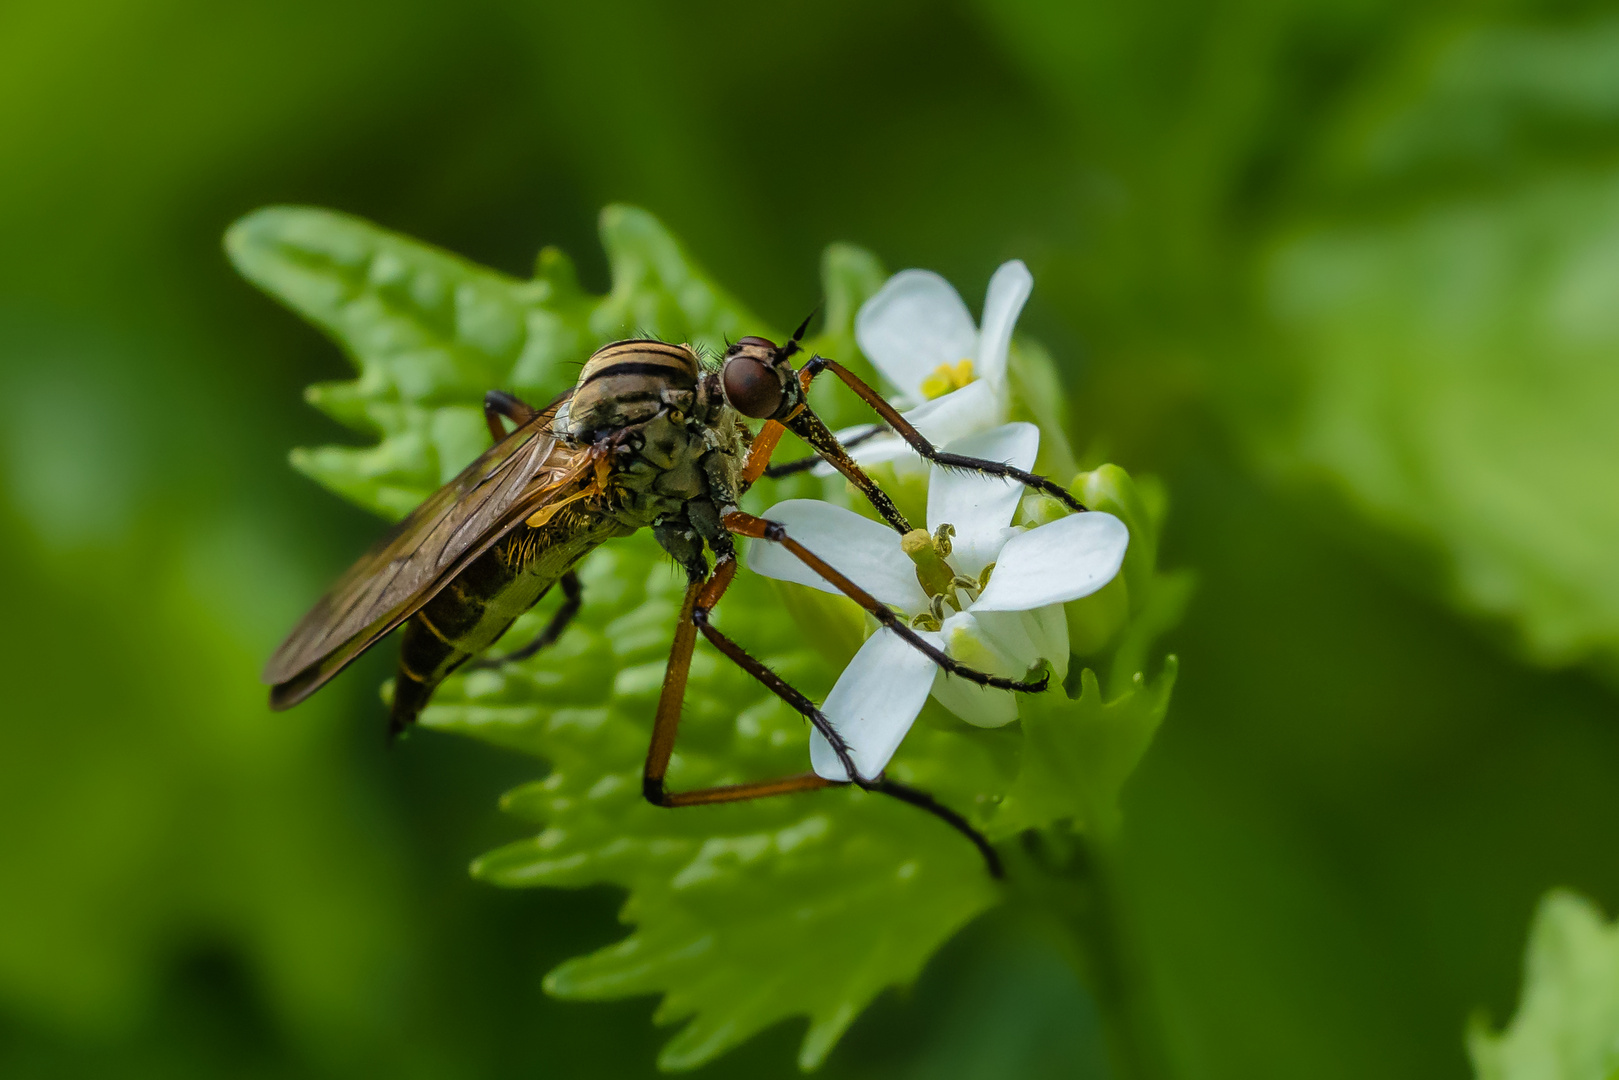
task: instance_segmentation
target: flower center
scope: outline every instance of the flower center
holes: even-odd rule
[[[943,396],[967,385],[975,380],[974,363],[971,358],[964,358],[954,364],[942,363],[922,381],[920,389],[924,397],[931,400]]]
[[[952,549],[951,537],[956,533],[952,524],[940,524],[932,536],[920,528],[904,535],[901,540],[902,549],[915,564],[918,581],[929,598],[929,609],[913,616],[911,621],[914,628],[938,631],[947,616],[947,607],[959,611],[965,610],[983,590],[994,567],[993,563],[986,566],[977,580],[962,575],[946,560]],[[958,590],[967,593],[965,603],[958,595]]]

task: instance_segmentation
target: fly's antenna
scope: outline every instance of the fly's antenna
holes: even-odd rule
[[[810,323],[821,308],[818,304],[805,318],[794,332],[788,342],[780,351],[779,358],[784,360],[802,350],[800,343]]]
[[[801,341],[810,323],[820,309],[819,303],[805,318],[796,329],[790,339],[790,343],[795,345]]]

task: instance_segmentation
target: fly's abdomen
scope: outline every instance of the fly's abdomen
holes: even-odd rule
[[[441,681],[461,665],[494,644],[518,617],[539,601],[563,573],[604,540],[628,531],[608,521],[586,528],[559,522],[536,529],[521,527],[473,561],[405,623],[389,726],[395,734],[412,724]]]
[[[491,602],[518,583],[521,573],[500,557],[499,545],[477,558],[404,624],[390,725],[395,734],[413,722],[439,683],[470,657],[495,640],[511,623],[489,627]],[[540,586],[531,603],[544,594],[543,582]]]

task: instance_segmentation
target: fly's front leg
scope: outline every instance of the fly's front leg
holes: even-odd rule
[[[527,659],[557,641],[578,613],[582,605],[582,584],[574,570],[567,570],[558,581],[564,596],[564,601],[545,626],[530,642],[511,652],[498,657],[479,658],[464,666],[473,669],[485,669],[498,668],[506,664]]]
[[[807,406],[805,398],[812,380],[820,369],[813,366],[813,362],[797,373],[796,404],[784,405],[787,410],[779,420],[769,420],[752,442],[746,463],[741,473],[741,494],[768,470],[770,459],[783,433],[789,429],[810,445],[822,459],[831,464],[861,491],[886,522],[902,535],[911,531],[911,526],[886,493],[857,465],[832,433]],[[781,362],[796,349],[796,341],[793,348],[780,355]]]
[[[812,455],[779,465],[770,465],[764,468],[763,477],[770,479],[778,479],[809,471],[823,462],[819,455]],[[840,440],[841,445],[845,450],[854,448],[868,441],[888,429],[883,424],[872,425],[848,438]]]
[[[815,355],[799,373],[805,384],[821,370],[831,371],[871,408],[923,458],[941,465],[1010,479],[1056,498],[1075,512],[1086,512],[1087,508],[1065,489],[1049,479],[1008,464],[941,451],[899,414],[897,410],[860,378],[835,362]],[[800,426],[820,437],[827,429],[807,409],[784,422],[788,428],[807,440],[820,452],[821,448]],[[833,458],[826,459],[845,471]]]
[[[912,527],[887,494],[876,483],[848,454],[845,448],[819,418],[806,406],[784,422],[788,430],[792,431],[812,447],[820,457],[833,466],[861,492],[886,522],[902,535],[912,531]]]
[[[921,637],[896,613],[788,535],[786,528],[782,524],[737,511],[725,514],[724,525],[734,533],[779,544],[841,592],[857,603],[881,624],[926,656],[947,673],[961,677],[982,686],[1024,692],[1042,692],[1049,686],[1049,673],[1032,682],[990,675],[963,664]]]
[[[767,471],[771,457],[786,429],[778,421],[770,420],[765,422],[761,430],[751,443],[746,461],[740,477],[741,492],[748,490],[755,481]]]
[[[500,422],[502,417],[511,421],[515,428],[520,427],[538,415],[538,410],[515,396],[503,391],[493,390],[486,393],[483,404],[484,416],[494,442],[498,443],[506,437],[507,433]]]

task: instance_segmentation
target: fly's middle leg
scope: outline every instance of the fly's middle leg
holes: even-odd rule
[[[734,552],[728,543],[721,552],[711,577],[701,570],[692,574],[672,645],[643,776],[643,795],[654,805],[671,808],[749,800],[844,785],[810,772],[777,779],[712,787],[684,792],[670,792],[664,780],[674,747],[697,633],[702,633],[718,650],[808,720],[826,738],[846,774],[858,787],[893,797],[931,813],[970,840],[980,852],[992,877],[1003,876],[1001,860],[986,838],[961,816],[923,792],[881,776],[864,778],[855,767],[849,747],[818,707],[805,695],[711,624],[710,613],[724,594],[737,569]]]
[[[494,442],[498,443],[505,438],[507,433],[501,425],[502,416],[511,421],[515,428],[520,427],[538,415],[538,410],[515,396],[504,391],[492,390],[485,395],[483,404],[484,416]]]

